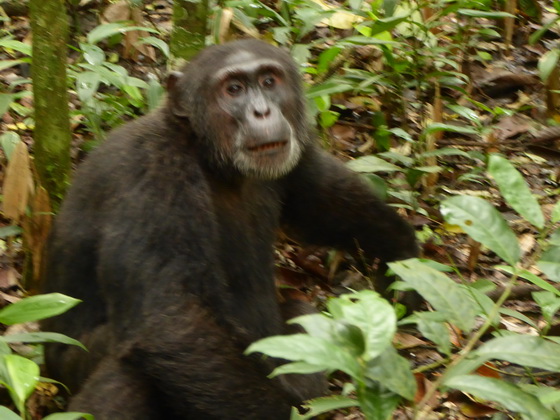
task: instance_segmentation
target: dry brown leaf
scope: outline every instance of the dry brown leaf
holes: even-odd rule
[[[41,276],[43,250],[51,227],[52,219],[52,211],[48,194],[45,188],[39,186],[30,204],[31,210],[31,215],[23,220],[24,241],[32,256],[33,268],[33,287],[38,286]]]
[[[107,23],[130,20],[131,12],[130,14],[131,7],[129,2],[125,0],[122,0],[115,3],[111,4],[103,11],[102,16],[102,20]]]
[[[32,174],[30,167],[30,160],[27,148],[24,142],[19,142],[12,153],[12,157],[7,166],[3,187],[3,193],[4,197],[3,206],[3,214],[8,218],[18,222],[25,212],[30,196],[34,189]]]

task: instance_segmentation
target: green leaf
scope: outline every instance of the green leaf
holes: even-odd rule
[[[0,116],[3,116],[9,109],[11,104],[12,104],[15,95],[11,94],[4,93],[0,93]]]
[[[493,378],[474,375],[466,375],[453,378],[445,382],[445,385],[473,395],[479,399],[497,402],[507,409],[522,414],[526,419],[533,420],[557,420],[558,418],[554,413],[546,408],[537,398],[530,394],[523,391],[515,385]]]
[[[388,172],[399,171],[402,169],[397,166],[375,156],[364,156],[348,162],[347,165],[349,168],[357,172],[369,173],[376,172]]]
[[[551,219],[552,222],[555,223],[560,221],[560,201],[558,201],[554,207],[552,212]]]
[[[329,370],[340,370],[355,378],[359,377],[360,366],[354,356],[326,340],[304,334],[296,334],[292,335],[268,337],[251,344],[245,352],[246,354],[258,352],[274,357],[282,358],[293,361],[304,362],[317,367],[316,371]],[[276,372],[271,373],[275,376]]]
[[[358,327],[350,324],[344,320],[338,320],[330,318],[322,314],[310,314],[291,319],[289,323],[296,323],[301,325],[309,335],[325,340],[347,351],[356,357],[361,357],[365,350],[364,336]]]
[[[87,37],[88,44],[95,44],[100,41],[106,38],[110,37],[114,35],[136,30],[154,33],[159,33],[159,31],[155,29],[146,27],[136,26],[130,26],[125,22],[119,22],[115,23],[109,23],[100,25],[90,31]]]
[[[540,78],[545,84],[549,78],[551,74],[558,64],[560,57],[560,50],[555,48],[549,51],[542,55],[538,62],[538,67]]]
[[[462,15],[467,16],[474,17],[478,17],[490,19],[510,17],[515,18],[516,16],[512,14],[505,12],[484,11],[472,9],[459,9],[457,12]]]
[[[44,418],[44,420],[78,420],[82,419],[89,420],[94,420],[94,416],[90,414],[85,413],[73,412],[67,412],[65,413],[57,413],[51,414]]]
[[[86,347],[78,341],[63,334],[50,332],[32,332],[28,333],[24,333],[5,335],[0,338],[7,343],[38,343],[53,342],[60,343],[77,346],[87,351]]]
[[[9,325],[40,320],[46,318],[58,315],[65,312],[82,301],[57,293],[52,293],[28,297],[23,299],[0,310],[0,323]]]
[[[4,406],[0,406],[0,418],[3,420],[21,420],[21,417],[15,413]]]
[[[428,125],[422,134],[427,135],[432,134],[436,132],[445,131],[460,133],[467,134],[472,134],[476,135],[480,132],[474,128],[466,126],[460,126],[448,124],[440,123],[433,123]]]
[[[376,20],[370,27],[370,31],[369,36],[373,36],[382,32],[389,31],[393,29],[397,26],[402,22],[408,19],[411,13],[407,13],[406,15],[402,15],[385,18]]]
[[[422,335],[434,343],[440,352],[448,356],[451,354],[451,346],[450,342],[449,331],[444,321],[445,318],[436,312],[419,312],[414,314],[417,321],[418,327]]]
[[[0,70],[4,70],[8,68],[16,66],[25,62],[24,60],[0,60]]]
[[[398,354],[396,350],[392,347],[387,347],[381,355],[374,359],[367,362],[366,371],[367,378],[378,382],[393,392],[409,400],[413,400],[416,392],[416,381],[412,373],[409,361]]]
[[[357,406],[359,405],[358,401],[354,399],[345,396],[337,395],[332,395],[332,396],[317,398],[310,401],[303,405],[308,410],[301,418],[305,420],[310,419],[320,414],[328,412],[334,410]]]
[[[480,124],[480,116],[473,110],[464,106],[456,105],[450,104],[452,105],[448,105],[448,109],[449,108],[454,112],[458,114],[464,118],[473,122],[477,124]]]
[[[318,96],[331,95],[336,93],[340,93],[348,91],[353,89],[353,86],[340,80],[332,80],[316,85],[315,85],[308,89],[306,96],[310,99],[314,98]]]
[[[21,140],[21,139],[18,133],[9,131],[0,136],[0,143],[5,154],[8,160],[11,160],[12,153],[17,145]]]
[[[556,282],[560,282],[560,247],[556,246],[553,246],[543,253],[540,260],[537,264],[538,268],[546,274],[549,279]]]
[[[163,53],[166,58],[168,58],[170,54],[169,47],[167,43],[160,39],[152,36],[148,36],[150,37],[146,37],[140,38],[139,42],[143,44],[147,44],[152,46],[158,49]]]
[[[367,420],[387,420],[391,417],[400,401],[400,397],[392,392],[388,390],[378,383],[372,383],[362,389],[358,389],[358,399],[360,403],[360,408]]]
[[[76,78],[76,91],[81,102],[86,102],[90,100],[97,91],[101,80],[101,76],[100,73],[90,71],[86,71],[78,74]]]
[[[546,281],[542,279],[536,275],[526,270],[522,270],[518,272],[514,271],[512,267],[508,266],[499,265],[495,267],[500,270],[504,271],[510,274],[516,274],[520,277],[531,282],[536,285],[543,289],[560,296],[560,291]]]
[[[447,223],[458,225],[470,236],[490,249],[511,265],[515,265],[518,261],[520,256],[519,246],[515,235],[501,215],[491,204],[481,198],[470,196],[456,196],[445,200],[441,204],[441,212]]]
[[[105,54],[103,50],[97,46],[83,43],[80,43],[80,47],[82,50],[85,60],[90,64],[96,66],[101,65],[105,60]]]
[[[40,370],[38,365],[34,362],[21,356],[13,354],[3,355],[1,360],[0,377],[6,384],[11,397],[19,411],[23,413],[25,410],[25,402],[34,390],[39,378]]]
[[[342,295],[337,299],[332,299],[327,302],[327,307],[334,318],[351,324],[358,327],[362,332],[365,346],[364,359],[369,360],[374,358],[381,354],[386,348],[390,346],[394,335],[396,331],[396,315],[393,308],[388,302],[373,291],[365,290],[355,293]]]
[[[0,39],[0,47],[1,47],[17,51],[25,55],[30,56],[32,55],[32,46],[28,44],[26,44],[20,41],[8,39]]]
[[[514,209],[529,222],[539,229],[543,228],[545,223],[544,216],[538,203],[521,174],[516,169],[506,158],[497,154],[490,154],[488,161],[488,171],[495,181],[502,195],[511,206]]]
[[[476,314],[476,309],[468,293],[444,274],[423,263],[416,259],[409,259],[402,261],[389,263],[389,267],[408,284],[410,285],[427,300],[428,300],[433,307],[444,316],[447,321],[457,326],[467,333],[473,328]]]

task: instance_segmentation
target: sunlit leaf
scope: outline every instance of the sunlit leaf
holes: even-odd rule
[[[38,365],[34,362],[21,356],[13,354],[3,355],[1,362],[0,374],[2,381],[8,385],[8,390],[12,399],[20,412],[24,412],[25,402],[34,390],[39,378],[40,370]]]
[[[85,350],[87,350],[85,346],[78,341],[63,334],[50,332],[28,332],[30,333],[11,334],[0,337],[0,339],[8,343],[40,343],[53,342],[66,344],[70,345],[74,345],[80,347]]]
[[[409,400],[413,400],[416,392],[416,381],[412,373],[410,364],[408,360],[398,354],[396,350],[392,347],[387,347],[381,355],[367,363],[366,372],[366,377],[379,382],[393,392]]]
[[[408,284],[410,285],[427,300],[437,311],[442,313],[447,321],[457,326],[467,332],[473,328],[476,314],[475,306],[467,292],[444,274],[425,264],[416,259],[409,259],[407,260],[391,263],[390,262],[389,267]]]
[[[433,133],[443,131],[453,132],[467,134],[478,134],[478,132],[475,128],[467,126],[461,126],[442,123],[433,123],[428,125],[424,131],[425,136]]]
[[[457,196],[444,200],[441,204],[441,212],[447,223],[458,225],[470,236],[477,241],[489,248],[510,264],[514,265],[518,262],[520,255],[520,251],[516,236],[498,211],[488,202],[480,198],[472,196]]]
[[[517,170],[507,159],[497,154],[490,154],[488,161],[488,171],[496,182],[502,195],[509,204],[522,216],[536,227],[541,230],[545,223],[543,214],[538,203],[521,174]]]
[[[274,357],[278,357],[292,361],[300,361],[317,367],[316,371],[329,370],[340,370],[355,378],[359,377],[359,373],[360,368],[356,359],[354,356],[326,340],[304,334],[293,334],[295,335],[275,336],[262,339],[250,345],[245,352],[246,354],[258,352]]]
[[[368,156],[363,156],[348,162],[347,165],[349,168],[357,172],[369,173],[378,172],[391,172],[403,170],[397,166],[375,156],[370,155]]]
[[[445,385],[473,395],[479,399],[497,402],[507,409],[522,414],[526,419],[541,420],[557,420],[558,418],[553,412],[549,410],[535,397],[512,384],[498,379],[474,375],[464,375],[455,377],[445,382]]]
[[[537,264],[540,270],[544,272],[551,281],[560,282],[560,247],[556,246],[553,246],[543,253],[540,260]]]
[[[65,413],[57,413],[51,414],[44,418],[44,420],[78,420],[82,419],[89,420],[94,420],[94,416],[90,414],[85,413],[73,412],[67,412]]]
[[[4,406],[0,406],[0,418],[3,420],[21,420],[21,417],[15,413]]]
[[[541,57],[538,62],[538,68],[540,77],[542,81],[546,83],[552,72],[558,64],[560,57],[560,49],[555,48],[544,53]]]
[[[341,295],[338,299],[331,299],[327,304],[329,311],[335,319],[345,322],[358,327],[363,333],[365,348],[364,359],[369,360],[375,358],[380,354],[389,346],[396,331],[396,315],[393,308],[388,302],[373,291],[364,290],[364,291],[348,294]]]
[[[333,410],[346,408],[360,405],[357,400],[349,397],[338,395],[334,395],[326,397],[318,398],[312,400],[308,402],[303,405],[308,411],[299,418],[304,419],[310,419],[320,414],[328,412]]]
[[[65,312],[82,301],[57,293],[52,293],[29,297],[25,298],[6,307],[0,310],[0,322],[7,325],[35,321],[61,314]]]
[[[473,9],[459,9],[457,12],[462,15],[467,16],[474,17],[478,17],[490,19],[510,17],[512,18],[516,18],[516,16],[506,12],[488,11],[484,11]]]
[[[136,26],[129,26],[129,24],[125,22],[116,22],[99,25],[88,33],[87,39],[89,44],[95,44],[100,41],[104,39],[112,36],[117,34],[121,34],[130,31],[142,31],[154,33],[159,33],[159,31],[153,28],[148,27]]]
[[[1,47],[17,51],[25,55],[30,56],[32,55],[32,46],[28,44],[24,43],[20,41],[8,39],[0,39],[0,47]]]

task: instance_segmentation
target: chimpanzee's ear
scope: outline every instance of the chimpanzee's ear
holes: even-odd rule
[[[171,111],[175,116],[184,118],[188,117],[188,113],[186,108],[184,93],[179,87],[179,83],[180,79],[184,74],[178,71],[173,71],[168,75],[166,83],[166,87],[168,94],[168,99],[169,107]]]

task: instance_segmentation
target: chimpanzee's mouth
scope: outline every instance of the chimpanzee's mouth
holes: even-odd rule
[[[286,146],[288,142],[289,141],[283,140],[285,141],[275,141],[257,145],[255,146],[249,146],[247,149],[251,152],[257,152],[255,153],[261,152],[272,151],[276,149],[280,149]]]

